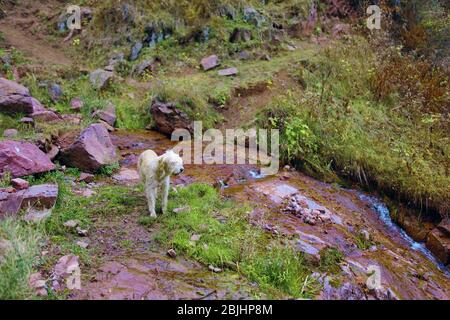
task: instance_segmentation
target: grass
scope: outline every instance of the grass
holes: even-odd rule
[[[391,96],[392,101],[379,101],[371,89],[371,80],[374,75],[376,60],[369,45],[362,38],[353,38],[347,43],[328,49],[309,60],[308,64],[300,64],[290,72],[295,76],[302,78],[306,83],[306,90],[289,90],[275,98],[259,115],[259,126],[267,128],[276,128],[281,130],[281,150],[283,161],[289,163],[317,177],[331,181],[336,180],[336,174],[347,180],[354,181],[366,188],[378,190],[398,200],[402,200],[418,207],[429,214],[435,212],[448,213],[449,179],[447,171],[448,159],[448,150],[445,126],[441,124],[440,117],[423,114],[417,117],[411,114],[406,115],[394,109],[398,98]]]
[[[157,222],[161,228],[155,238],[163,244],[187,255],[206,265],[211,265],[236,271],[245,276],[250,280],[257,282],[262,289],[273,297],[287,296],[312,298],[317,291],[317,284],[310,276],[312,267],[307,263],[302,254],[296,251],[290,246],[284,243],[282,239],[273,238],[262,230],[251,225],[248,220],[249,208],[222,200],[215,189],[205,184],[193,184],[171,195],[172,199],[169,203],[169,212],[178,207],[190,206],[190,211],[177,214],[170,214],[158,217]],[[191,238],[193,234],[201,236],[200,240],[193,242]]]
[[[28,299],[33,297],[33,293],[28,286],[28,280],[38,262],[41,235],[31,226],[23,222],[8,218],[0,222],[0,300],[19,299]]]

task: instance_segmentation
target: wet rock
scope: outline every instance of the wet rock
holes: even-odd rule
[[[80,182],[90,183],[94,181],[95,177],[93,174],[82,172],[78,180]]]
[[[316,206],[314,202],[299,194],[297,194],[288,197],[288,203],[284,210],[285,213],[293,214],[299,217],[306,223],[311,225],[315,225],[319,223],[323,223],[332,222],[332,215],[330,211],[324,207],[320,207]],[[312,208],[309,208],[311,204]]]
[[[323,294],[323,298],[326,300],[365,300],[367,299],[365,295],[363,290],[358,286],[349,282],[344,283],[343,285],[338,288],[335,288],[330,285],[328,276],[324,279]]]
[[[437,227],[437,228],[448,236],[450,236],[450,218],[448,218],[443,220],[442,220]]]
[[[56,102],[60,101],[60,100],[64,94],[62,89],[58,84],[54,83],[49,86],[48,90],[51,100],[56,103]]]
[[[44,217],[55,205],[58,194],[58,185],[54,184],[44,184],[42,185],[38,185],[32,186],[27,189],[11,193],[0,191],[0,214],[16,215],[21,210],[27,210],[38,218],[43,215]],[[38,212],[42,211],[42,215]],[[29,217],[33,219],[33,216]]]
[[[220,65],[217,55],[212,55],[207,57],[206,57],[201,60],[201,64],[203,68],[204,71],[207,71],[211,69],[215,68]]]
[[[143,47],[143,46],[142,42],[139,41],[135,43],[131,49],[131,53],[129,59],[130,61],[134,61],[138,58],[141,51]]]
[[[114,127],[117,119],[116,114],[116,109],[115,105],[110,102],[108,102],[107,107],[106,105],[105,109],[99,110],[94,113],[94,117],[95,117],[105,122],[112,127]]]
[[[17,190],[21,190],[28,189],[30,185],[29,186],[29,182],[23,179],[19,178],[16,178],[11,180],[11,185]]]
[[[92,124],[81,132],[80,136],[68,147],[62,150],[60,158],[61,163],[71,167],[74,167],[92,173],[107,165],[111,165],[117,162],[118,160],[115,147],[112,143],[108,131],[100,124]]]
[[[70,103],[70,107],[72,111],[76,112],[80,112],[84,105],[84,103],[80,98],[76,97],[76,98],[71,99]]]
[[[192,132],[192,126],[191,121],[186,113],[180,110],[176,107],[174,103],[164,103],[154,99],[151,104],[150,111],[157,128],[160,132],[169,136],[170,136],[175,129],[186,129]]]
[[[436,228],[428,234],[426,245],[433,254],[445,265],[449,264],[450,260],[450,238],[443,232],[440,229]]]
[[[223,69],[218,71],[218,75],[223,76],[232,76],[237,75],[238,72],[237,68],[233,67],[231,68]]]
[[[170,249],[167,251],[167,255],[172,258],[176,258],[177,255],[174,249]]]
[[[107,71],[102,69],[98,69],[89,74],[89,79],[93,87],[97,89],[105,89],[112,81],[114,77],[114,73],[110,71]]]
[[[0,141],[0,176],[4,175],[7,171],[11,174],[13,178],[19,177],[50,171],[55,169],[55,165],[50,160],[47,155],[42,152],[38,147],[31,143],[16,141],[6,140],[4,141]]]
[[[230,37],[230,42],[234,43],[241,42],[246,42],[250,41],[252,37],[251,30],[239,28],[235,28],[232,33]]]
[[[19,133],[17,129],[5,129],[3,133],[3,137],[9,139],[16,137],[18,134]]]
[[[387,288],[382,287],[370,290],[370,292],[377,300],[399,300],[398,296],[395,294],[391,288]]]
[[[44,297],[48,295],[46,287],[46,282],[43,278],[41,273],[37,272],[30,275],[28,282],[30,288],[32,288],[37,296]]]
[[[416,216],[412,215],[405,214],[400,217],[397,222],[414,240],[418,242],[422,242],[426,241],[428,233],[434,229],[434,225],[430,223],[426,222],[419,221],[419,220]]]
[[[269,183],[266,184],[262,183],[258,185],[257,185],[255,189],[256,191],[261,193],[269,197],[270,200],[277,204],[281,204],[283,203],[285,198],[298,192],[298,189],[287,184],[276,185]]]

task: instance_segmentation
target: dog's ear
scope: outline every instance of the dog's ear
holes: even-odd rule
[[[164,155],[160,157],[158,161],[158,165],[157,167],[156,174],[159,180],[160,180],[169,174],[168,165],[164,156]]]

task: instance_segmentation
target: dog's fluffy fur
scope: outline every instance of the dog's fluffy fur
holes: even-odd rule
[[[138,160],[138,169],[142,183],[144,184],[145,192],[147,199],[149,212],[152,217],[156,217],[156,213],[155,208],[159,190],[161,190],[162,194],[161,198],[162,204],[162,212],[165,213],[167,209],[168,196],[170,184],[170,176],[174,174],[179,174],[184,171],[183,162],[180,156],[171,150],[170,150],[159,157],[153,150],[147,150],[141,154]]]

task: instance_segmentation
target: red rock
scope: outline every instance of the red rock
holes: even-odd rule
[[[3,133],[3,137],[10,139],[16,137],[18,134],[18,130],[14,129],[5,129]]]
[[[54,160],[58,155],[60,150],[58,146],[52,145],[50,149],[47,153],[47,157],[48,156],[50,160]]]
[[[448,218],[443,220],[442,220],[438,226],[436,227],[443,232],[448,236],[450,236],[450,218]]]
[[[170,136],[175,129],[182,128],[187,130],[192,131],[191,121],[186,113],[180,110],[172,103],[163,103],[155,99],[152,103],[150,110],[153,118],[156,124],[157,129],[162,133]]]
[[[107,130],[100,124],[92,124],[81,132],[78,138],[69,146],[61,151],[60,160],[62,164],[72,167],[75,167],[90,173],[97,171],[104,166],[116,163],[118,159],[115,146],[112,144],[110,136]]]
[[[78,181],[83,182],[90,183],[94,181],[95,176],[93,174],[85,173],[84,172],[80,174],[80,179],[79,177]]]
[[[108,103],[108,104],[104,110],[99,110],[94,113],[94,116],[110,125],[110,126],[114,127],[116,122],[117,117],[116,116],[116,110],[115,106],[111,103]]]
[[[7,193],[0,191],[0,217],[5,215],[16,215],[20,210],[29,208],[38,209],[51,209],[55,205],[58,194],[58,184],[44,184],[42,185],[38,185],[32,186],[27,189],[12,193]]]
[[[223,69],[218,71],[218,75],[223,76],[230,76],[237,75],[238,71],[237,68],[232,67],[232,68]]]
[[[17,190],[21,190],[28,189],[29,187],[29,182],[25,180],[20,178],[15,178],[17,179],[12,179],[11,182],[12,186]]]
[[[50,160],[47,155],[42,152],[37,146],[27,142],[13,141],[8,140],[4,141],[0,141],[0,177],[7,172],[11,173],[13,178],[54,170],[55,166]]]
[[[216,55],[213,55],[206,57],[201,60],[201,64],[204,70],[206,71],[214,68],[218,66],[219,64],[219,60],[217,56]]]
[[[440,261],[446,265],[450,263],[450,238],[443,232],[440,229],[436,228],[428,234],[426,245],[429,249]]]
[[[80,112],[84,104],[82,100],[78,97],[76,98],[71,99],[70,103],[70,107],[72,111],[79,112]]]
[[[11,114],[16,114],[21,113],[26,114],[30,114],[34,112],[36,106],[35,101],[33,101],[29,91],[27,88],[15,82],[8,80],[4,78],[0,78],[0,112]]]

